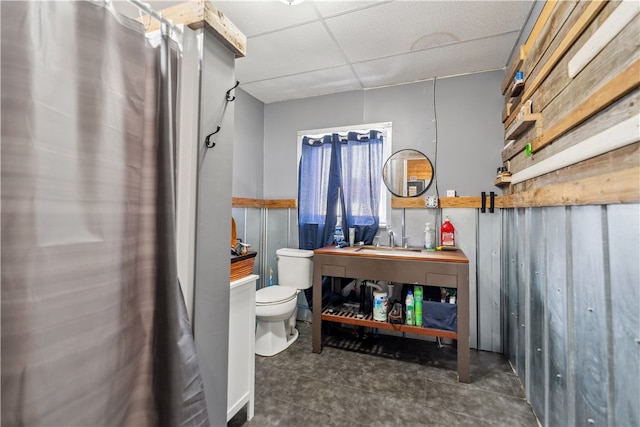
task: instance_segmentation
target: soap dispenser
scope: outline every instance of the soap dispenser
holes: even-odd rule
[[[435,235],[435,231],[436,230],[431,227],[431,223],[426,223],[426,225],[424,233],[424,238],[423,249],[427,251],[435,251],[436,249]]]

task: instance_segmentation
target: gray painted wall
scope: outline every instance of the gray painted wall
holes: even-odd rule
[[[504,275],[503,290],[506,296],[507,318],[505,347],[514,367],[525,386],[527,397],[543,425],[614,425],[625,426],[640,425],[640,353],[638,347],[640,328],[640,247],[636,238],[640,233],[640,204],[624,205],[557,207],[505,210],[503,259]]]
[[[269,104],[265,105],[264,121],[265,125],[264,138],[264,197],[268,199],[297,198],[297,131],[363,123],[363,106],[364,92],[358,91]]]
[[[422,151],[435,162],[435,130],[433,106],[433,80],[405,85],[330,95],[265,105],[264,122],[264,198],[297,198],[297,185],[296,144],[298,131],[356,124],[393,121],[393,151],[406,148],[413,148]],[[436,170],[439,191],[444,196],[446,189],[456,189],[459,195],[478,195],[482,191],[492,191],[496,168],[501,165],[500,153],[503,146],[504,134],[500,116],[504,100],[500,94],[500,87],[504,74],[502,70],[436,80],[436,110],[438,122],[438,155]]]
[[[230,266],[229,261],[229,238],[231,234],[231,198],[234,122],[234,103],[225,103],[225,92],[235,84],[233,54],[205,30],[201,69],[201,95],[199,134],[198,143],[198,167],[194,303],[194,332],[197,355],[204,384],[210,426],[226,426],[228,346],[229,285]],[[221,126],[220,132],[214,136],[215,148],[205,148],[204,140],[207,135],[215,130],[217,125]]]
[[[235,89],[236,100],[233,102],[238,106],[234,121],[234,128],[235,132],[233,154],[233,176],[232,193],[233,197],[252,198],[263,198],[264,152],[264,104],[240,89]]]

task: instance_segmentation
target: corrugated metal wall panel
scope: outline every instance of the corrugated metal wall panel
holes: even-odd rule
[[[539,418],[547,425],[640,425],[640,381],[640,353],[638,349],[640,330],[640,244],[640,205],[554,207],[508,210],[503,213],[503,289],[505,293],[505,347],[513,364],[527,391],[527,397]]]
[[[638,239],[640,235],[640,207],[636,205],[612,205],[607,208],[610,262],[610,283],[612,340],[613,388],[610,398],[613,403],[612,412],[614,416],[611,425],[628,426],[640,426],[640,420],[640,350],[640,245]]]
[[[287,209],[266,209],[267,216],[266,227],[267,232],[266,257],[265,283],[268,283],[269,268],[273,268],[273,284],[278,284],[278,279],[276,253],[276,250],[287,247]]]
[[[572,266],[575,325],[575,389],[576,415],[575,422],[580,425],[594,424],[608,425],[607,404],[608,379],[607,370],[607,328],[606,319],[604,261],[605,252],[603,246],[609,243],[603,240],[602,221],[603,206],[583,206],[572,210]]]
[[[527,360],[526,356],[529,352],[527,332],[527,326],[529,318],[528,305],[529,273],[528,275],[529,262],[528,259],[529,255],[528,250],[528,234],[529,230],[528,221],[528,209],[521,208],[516,210],[516,230],[520,230],[516,235],[517,254],[516,275],[518,290],[517,313],[518,322],[517,339],[516,370],[521,379],[523,379],[525,389],[528,393]]]
[[[503,255],[506,272],[505,276],[506,284],[504,287],[505,291],[507,312],[506,335],[507,342],[505,346],[508,350],[509,357],[515,369],[519,373],[516,362],[518,351],[518,338],[519,324],[518,313],[519,289],[517,277],[518,248],[517,247],[517,211],[513,210],[507,210],[506,219],[507,224],[505,232],[506,236],[505,240],[506,246],[503,251]]]
[[[546,273],[544,263],[545,259],[545,235],[542,209],[533,209],[528,211],[530,218],[526,235],[529,236],[528,242],[529,258],[529,291],[527,295],[529,299],[529,320],[528,324],[529,342],[529,380],[530,402],[535,412],[544,424],[545,384],[545,363],[544,359],[546,348],[544,335],[545,330]]]
[[[470,329],[470,344],[471,348],[478,348],[478,340],[477,321],[478,317],[477,302],[478,283],[476,273],[479,267],[477,263],[477,209],[442,209],[442,218],[448,215],[451,222],[455,228],[456,244],[465,254],[469,260],[469,307]],[[439,225],[437,229],[439,232]]]
[[[501,263],[501,214],[498,210],[492,214],[488,212],[484,214],[479,213],[477,217],[478,225],[477,261],[478,301],[478,349],[496,352],[502,352],[501,305],[500,285]]]
[[[560,426],[569,425],[567,415],[567,347],[568,343],[566,306],[567,302],[567,229],[566,225],[567,219],[566,213],[568,208],[562,207],[545,208],[545,255],[547,292],[546,305],[547,331],[546,337],[547,343],[546,383],[548,388],[546,395],[546,406],[545,417],[546,425],[553,426]]]

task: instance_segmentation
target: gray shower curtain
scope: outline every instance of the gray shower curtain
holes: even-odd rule
[[[171,90],[162,83],[169,69],[161,64],[161,48],[149,48],[142,33],[118,21],[105,7],[87,2],[1,2],[0,7],[1,23],[1,286],[2,425],[86,425],[205,425],[209,422],[190,328],[176,274],[172,139],[169,112]]]

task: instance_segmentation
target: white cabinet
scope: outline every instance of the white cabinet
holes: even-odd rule
[[[255,304],[256,282],[258,275],[250,275],[230,283],[229,328],[228,363],[227,406],[227,422],[247,403],[247,420],[253,419],[254,409],[255,381]]]

